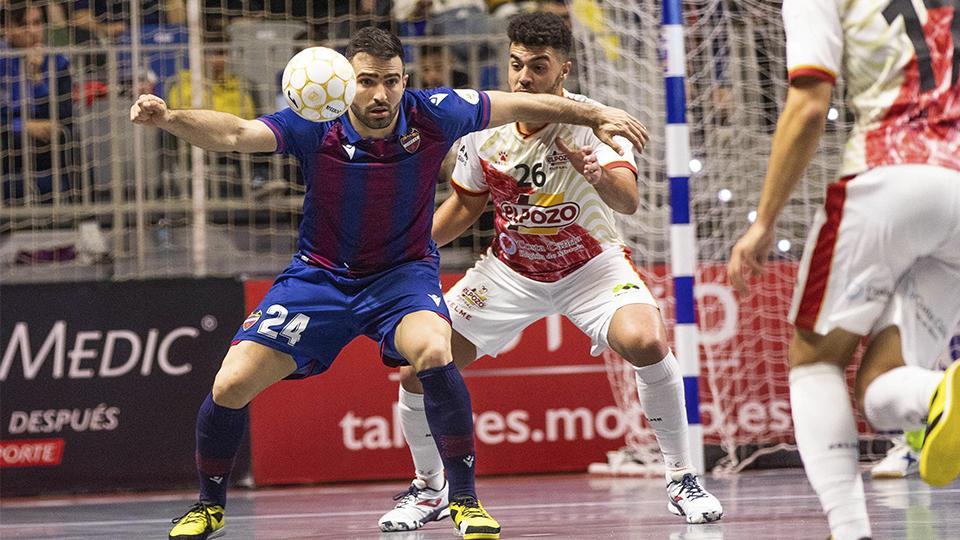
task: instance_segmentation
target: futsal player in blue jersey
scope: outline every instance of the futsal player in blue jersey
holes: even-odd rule
[[[412,365],[423,386],[426,415],[448,475],[451,517],[465,539],[499,539],[500,525],[479,504],[475,488],[472,408],[468,391],[452,360],[450,319],[440,286],[437,248],[431,239],[435,184],[441,161],[456,140],[467,133],[516,121],[573,123],[593,127],[599,138],[617,149],[613,136],[622,135],[640,149],[648,139],[644,127],[626,112],[555,97],[441,88],[428,91],[408,90],[400,39],[380,29],[364,28],[353,37],[346,52],[357,75],[358,89],[349,113],[331,122],[309,122],[288,109],[250,121],[210,110],[170,110],[158,96],[141,95],[130,111],[132,122],[155,126],[204,149],[219,151],[278,152],[297,156],[305,180],[306,192],[297,253],[238,331],[198,415],[196,456],[200,485],[199,501],[174,522],[170,540],[202,540],[222,535],[229,474],[248,422],[248,403],[262,390],[282,379],[308,377],[326,371],[342,348],[355,337],[363,334],[377,341],[386,365]]]

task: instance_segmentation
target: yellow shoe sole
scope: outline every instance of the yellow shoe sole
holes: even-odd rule
[[[926,435],[920,455],[919,470],[921,479],[930,485],[936,487],[946,486],[960,475],[960,362],[956,362],[944,373],[944,381],[938,387],[931,405]]]
[[[466,534],[463,536],[464,540],[496,540],[500,539],[500,533],[473,533],[471,534]]]

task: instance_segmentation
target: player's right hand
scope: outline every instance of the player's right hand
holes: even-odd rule
[[[623,155],[624,150],[614,141],[613,136],[621,136],[627,139],[641,153],[649,139],[649,135],[645,126],[637,119],[628,113],[620,109],[605,106],[600,108],[597,121],[593,129],[599,139],[619,154]]]
[[[755,277],[763,274],[763,265],[774,243],[774,234],[772,228],[768,228],[755,222],[737,242],[732,250],[730,259],[727,266],[727,276],[734,288],[741,294],[747,294],[749,290],[745,274]]]
[[[130,109],[130,119],[133,123],[160,127],[166,122],[170,113],[164,100],[151,94],[142,94],[137,100]]]

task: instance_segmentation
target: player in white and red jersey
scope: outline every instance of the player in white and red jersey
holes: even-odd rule
[[[445,295],[455,329],[452,344],[456,364],[462,368],[482,355],[496,356],[529,324],[554,313],[564,314],[592,339],[594,356],[609,346],[636,368],[639,397],[664,455],[669,510],[692,523],[715,521],[722,516],[722,505],[703,488],[690,461],[683,385],[678,362],[668,347],[666,331],[656,302],[640,278],[615,227],[613,212],[634,213],[638,204],[636,166],[629,142],[618,138],[623,156],[601,142],[588,130],[565,124],[527,125],[518,123],[463,137],[452,178],[455,193],[436,211],[432,235],[440,246],[453,240],[477,220],[491,198],[496,208],[496,238],[490,251]],[[424,396],[414,372],[401,371],[400,421],[414,460],[416,478],[408,491],[398,495],[399,504],[379,520],[381,531],[410,530],[443,516],[446,499],[443,467],[424,415]],[[548,13],[530,13],[513,18],[507,32],[511,41],[509,79],[514,92],[551,93],[577,100],[587,99],[564,91],[562,84],[569,71],[572,36],[561,18]]]
[[[858,371],[855,394],[866,417],[877,430],[913,430],[926,423],[926,435],[920,455],[920,475],[931,485],[945,485],[960,475],[960,366],[955,363],[942,374],[932,368],[960,318],[960,106],[960,1],[862,0],[784,0],[783,5],[790,84],[786,104],[777,127],[756,221],[734,247],[728,269],[733,284],[746,293],[745,274],[759,274],[774,240],[774,223],[815,151],[822,133],[835,80],[842,72],[856,121],[845,151],[839,180],[828,187],[824,206],[817,213],[801,264],[790,316],[797,329],[789,351],[791,402],[797,444],[809,479],[826,512],[833,537],[841,540],[865,538],[871,534],[858,462],[858,435],[842,371],[863,337],[869,342]]]

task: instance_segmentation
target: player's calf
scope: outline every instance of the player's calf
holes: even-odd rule
[[[430,489],[423,480],[415,479],[407,491],[398,494],[393,498],[398,502],[394,508],[382,516],[379,521],[379,529],[384,532],[407,531],[415,530],[432,521],[440,521],[449,515],[448,485],[444,483],[443,487],[437,490]]]
[[[667,484],[668,510],[675,515],[684,516],[687,522],[692,524],[713,522],[719,520],[723,514],[722,506],[718,499],[703,488],[697,476],[690,472],[684,471],[671,473]]]

